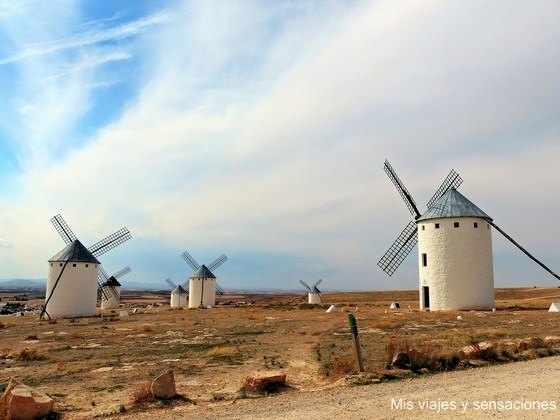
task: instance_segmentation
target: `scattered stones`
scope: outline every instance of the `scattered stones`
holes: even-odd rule
[[[54,401],[47,395],[25,385],[13,378],[11,378],[5,391],[0,400],[0,405],[4,407],[6,418],[14,420],[29,420],[46,416],[53,411]]]
[[[522,352],[529,349],[543,348],[547,346],[546,345],[543,339],[536,337],[529,337],[531,338],[522,339],[518,344],[518,351]]]
[[[152,383],[150,389],[152,394],[155,398],[164,399],[169,399],[177,396],[175,384],[173,371],[172,369],[168,369],[157,377]]]
[[[286,373],[277,373],[273,374],[266,372],[268,373],[263,373],[249,374],[244,381],[243,388],[249,391],[258,392],[274,392],[281,388],[286,386]]]
[[[560,336],[546,336],[543,341],[546,345],[554,347],[560,346]]]

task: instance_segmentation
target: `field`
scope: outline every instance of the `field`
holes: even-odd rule
[[[417,291],[367,292],[323,294],[324,306],[307,306],[304,296],[234,295],[222,297],[222,301],[254,301],[252,306],[219,306],[209,310],[174,310],[166,306],[146,308],[147,303],[167,302],[168,297],[138,293],[123,296],[128,310],[140,305],[140,312],[127,317],[118,317],[118,311],[106,311],[102,317],[39,322],[37,315],[0,316],[0,383],[4,384],[10,376],[15,376],[28,385],[38,388],[56,399],[58,410],[65,412],[65,418],[80,418],[132,410],[157,410],[156,406],[134,406],[130,401],[136,389],[169,367],[174,369],[178,392],[189,399],[174,404],[190,404],[195,411],[199,407],[247,397],[240,389],[247,373],[262,371],[284,371],[292,391],[311,391],[340,385],[339,379],[352,369],[354,357],[347,312],[324,313],[331,303],[354,314],[358,321],[366,371],[383,372],[386,360],[385,346],[390,339],[397,344],[430,345],[443,352],[456,350],[474,340],[510,340],[533,336],[542,337],[559,334],[560,314],[546,311],[552,300],[560,301],[560,288],[529,288],[524,289],[496,289],[498,311],[494,312],[418,312]],[[401,309],[387,309],[391,301],[401,302]]]

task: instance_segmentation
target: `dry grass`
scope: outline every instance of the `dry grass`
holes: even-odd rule
[[[331,375],[335,377],[342,376],[355,372],[355,362],[349,358],[344,356],[338,356],[333,359],[331,365]]]
[[[47,356],[36,349],[30,349],[26,348],[22,350],[16,355],[15,359],[19,361],[35,361],[46,360]]]
[[[508,335],[508,331],[502,328],[495,328],[491,329],[486,329],[476,330],[475,333],[476,336],[491,337],[504,337]]]
[[[150,383],[145,383],[136,387],[133,391],[131,399],[131,403],[135,405],[136,404],[140,404],[154,400],[153,394],[151,392],[151,387]]]
[[[142,326],[138,328],[138,331],[142,333],[144,333],[153,332],[153,328],[149,325],[142,325]]]
[[[387,370],[391,367],[394,356],[396,352],[396,346],[395,342],[391,339],[390,339],[386,342],[385,346],[386,366]]]
[[[38,336],[35,334],[31,334],[33,335],[28,335],[26,338],[26,340],[39,340]]]
[[[390,328],[395,326],[395,323],[388,320],[376,320],[371,323],[371,326],[374,328],[382,329],[386,328]]]
[[[207,353],[208,356],[214,357],[218,357],[231,356],[239,354],[240,352],[238,347],[231,346],[228,346],[224,347],[217,347],[210,349]]]
[[[71,339],[82,339],[83,337],[80,333],[76,332],[72,332],[67,336]]]
[[[0,329],[5,329],[7,327],[6,324],[5,324],[1,322],[0,323]]]

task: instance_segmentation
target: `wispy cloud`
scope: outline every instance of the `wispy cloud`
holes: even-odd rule
[[[111,41],[115,41],[137,35],[152,26],[164,23],[172,16],[167,11],[162,11],[151,15],[116,27],[102,28],[98,28],[76,33],[67,38],[49,41],[33,43],[25,46],[18,53],[0,60],[0,65],[3,65],[35,57],[75,48],[84,47]]]

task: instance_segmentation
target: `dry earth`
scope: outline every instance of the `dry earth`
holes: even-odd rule
[[[195,410],[213,415],[204,408],[223,404],[246,403],[240,390],[244,377],[251,372],[280,370],[286,373],[292,390],[285,396],[248,401],[252,408],[278,400],[351,392],[337,382],[344,373],[333,367],[333,362],[353,362],[353,351],[346,313],[325,314],[325,308],[332,303],[354,313],[358,320],[366,368],[373,372],[382,370],[385,364],[385,345],[390,338],[400,344],[406,341],[414,345],[431,345],[440,352],[451,352],[472,340],[510,340],[532,336],[560,335],[560,315],[545,310],[559,294],[559,288],[528,288],[524,289],[497,289],[498,312],[452,312],[440,313],[418,312],[416,291],[324,294],[324,307],[311,307],[304,304],[304,297],[256,297],[257,303],[250,307],[221,306],[208,310],[172,310],[167,307],[144,309],[128,318],[118,318],[118,311],[105,312],[103,317],[50,322],[38,320],[36,315],[20,317],[0,316],[0,386],[12,375],[54,397],[65,418],[87,418],[112,415],[122,406],[138,416],[145,412],[153,416],[173,410]],[[172,407],[159,405],[133,406],[130,401],[134,390],[168,367],[174,368],[178,391],[196,403],[177,402]],[[141,303],[168,299],[153,294],[124,298],[128,310]],[[16,356],[24,349],[35,350],[44,360],[17,360]],[[452,374],[460,381],[475,371],[460,371]],[[389,301],[401,301],[401,310],[388,310]],[[225,300],[252,300],[252,296],[228,296]],[[384,384],[362,388],[368,390],[389,389]],[[497,384],[511,384],[498,379]]]

